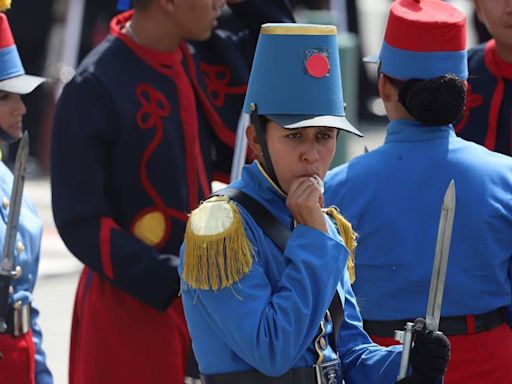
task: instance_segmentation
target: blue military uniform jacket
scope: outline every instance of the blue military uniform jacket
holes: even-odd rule
[[[32,294],[36,281],[40,257],[40,250],[42,231],[42,224],[33,205],[27,198],[23,198],[21,207],[15,254],[15,266],[21,267],[22,274],[12,281],[13,292],[9,300],[11,304],[18,302],[23,305],[32,303],[33,298]],[[36,384],[53,384],[52,376],[46,364],[46,357],[42,347],[42,333],[38,323],[39,312],[32,304],[31,309],[31,326],[35,350]],[[1,203],[0,212],[1,217],[0,224],[0,249],[3,249],[9,210],[13,179],[11,171],[0,160],[0,199]]]
[[[357,279],[353,287],[364,319],[375,320],[390,320],[414,318],[425,315],[442,201],[450,180],[454,179],[456,188],[456,208],[441,316],[454,316],[483,313],[502,307],[512,308],[512,202],[512,159],[457,137],[452,126],[431,127],[409,120],[395,120],[389,124],[384,145],[329,172],[325,180],[325,204],[336,204],[359,235],[356,256]]]
[[[373,344],[362,329],[361,321],[346,266],[349,253],[332,222],[326,216],[329,226],[329,235],[301,224],[295,226],[287,243],[284,253],[268,238],[244,209],[220,196],[206,201],[192,214],[181,254],[179,270],[182,277],[182,295],[186,317],[200,371],[204,374],[257,370],[268,376],[278,376],[293,368],[311,366],[320,361],[326,362],[334,359],[335,353],[325,341],[332,337],[332,325],[326,317],[326,312],[336,288],[342,299],[345,318],[336,341],[346,384],[363,383],[394,383],[398,372],[399,348],[384,349]],[[192,275],[206,264],[194,264],[198,269],[190,273],[198,254],[196,246],[214,249],[216,227],[227,231],[236,225],[237,217],[241,218],[244,236],[249,246],[249,253],[240,246],[240,241],[235,241],[236,257],[241,253],[250,255],[250,263],[237,261],[236,265],[247,265],[245,269],[229,282],[230,273],[218,280],[211,276],[201,288],[192,288],[199,285]],[[257,162],[244,167],[241,179],[229,185],[250,195],[270,210],[285,227],[293,226],[293,220],[285,204],[286,196],[274,186]],[[210,241],[194,238],[197,233],[211,233]],[[229,264],[230,257],[227,253],[220,258]],[[233,249],[227,245],[223,249]]]

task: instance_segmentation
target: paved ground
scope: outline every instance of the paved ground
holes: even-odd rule
[[[43,222],[44,229],[42,241],[42,249],[38,280],[35,291],[35,304],[40,311],[40,324],[43,329],[43,344],[47,354],[48,364],[55,378],[55,384],[64,384],[68,383],[67,376],[70,326],[71,322],[71,314],[77,280],[81,265],[66,249],[55,228],[51,211],[49,178],[27,179],[25,186],[25,192],[31,199],[37,207]]]

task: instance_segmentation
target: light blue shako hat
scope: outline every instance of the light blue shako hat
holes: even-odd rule
[[[349,123],[345,116],[336,26],[328,25],[273,23],[262,25],[250,76],[244,107],[245,113],[250,113],[255,108],[258,115],[264,115],[286,128],[296,128],[312,126],[326,126],[341,129],[362,136],[360,132]]]
[[[250,114],[252,123],[256,128],[262,148],[268,174],[279,186],[271,161],[263,132],[259,123],[258,115],[263,115],[282,126],[289,129],[318,126],[332,127],[363,136],[360,132],[350,124],[346,117],[343,96],[336,26],[325,25],[279,23],[271,23],[262,25],[255,53],[243,111]]]

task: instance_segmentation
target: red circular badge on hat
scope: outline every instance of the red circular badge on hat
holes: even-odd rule
[[[327,76],[330,70],[330,66],[328,58],[324,54],[318,53],[313,53],[306,61],[306,69],[308,74],[316,78],[321,78]]]

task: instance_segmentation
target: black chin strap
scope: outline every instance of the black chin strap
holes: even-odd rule
[[[261,147],[264,160],[264,164],[265,170],[270,178],[281,191],[282,188],[275,173],[266,141],[265,135],[260,123],[257,112],[257,106],[253,103],[251,105],[251,109],[250,118],[251,122],[255,127],[257,136]]]

